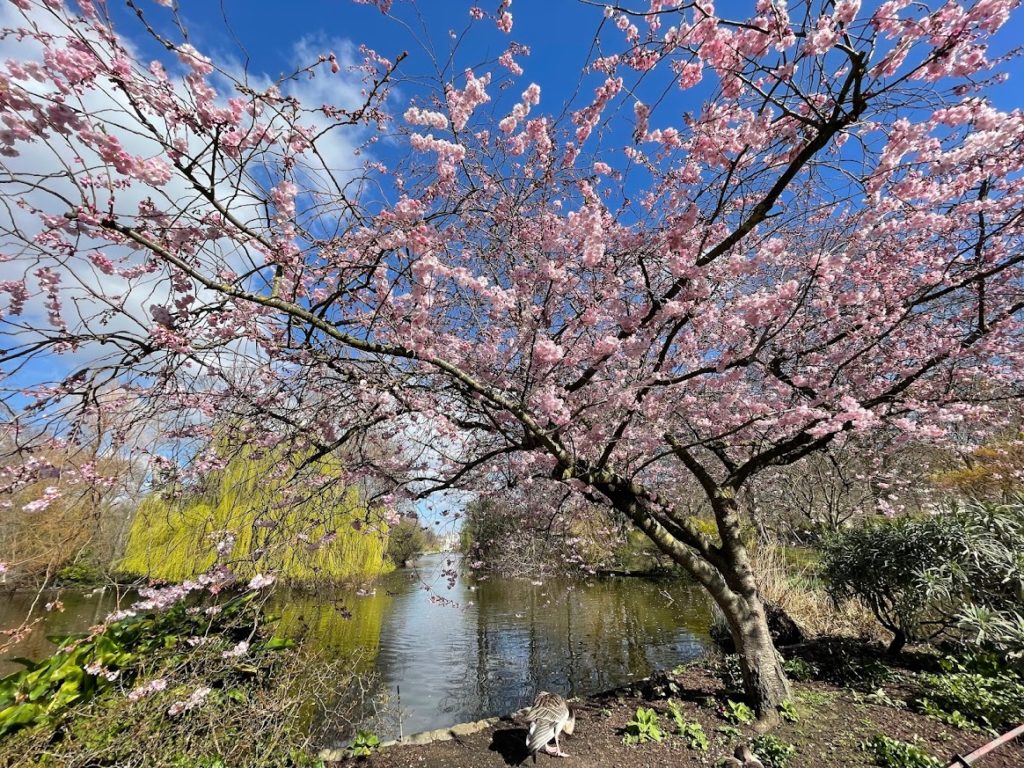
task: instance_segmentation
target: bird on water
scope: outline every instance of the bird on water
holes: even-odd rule
[[[532,707],[526,712],[526,719],[529,724],[529,728],[526,742],[529,753],[536,763],[536,753],[542,749],[548,754],[560,757],[569,757],[560,748],[558,739],[561,732],[572,736],[575,724],[575,712],[568,705],[567,701],[560,695],[543,691],[538,693]],[[554,751],[552,751],[549,743],[554,739]]]

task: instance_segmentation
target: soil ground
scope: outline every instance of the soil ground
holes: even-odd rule
[[[758,735],[753,725],[730,727],[720,714],[725,692],[719,679],[705,670],[693,667],[670,679],[679,687],[672,692],[688,721],[700,723],[710,740],[710,749],[702,754],[689,748],[684,739],[674,734],[675,728],[663,693],[641,684],[578,701],[575,735],[560,740],[567,759],[538,754],[537,766],[555,768],[660,768],[664,766],[715,766],[722,757],[731,754],[736,745]],[[770,731],[773,736],[798,747],[787,768],[815,768],[871,766],[874,759],[859,746],[872,735],[881,734],[907,741],[917,740],[920,747],[946,764],[957,754],[966,754],[992,739],[987,734],[962,730],[900,707],[865,699],[863,694],[819,682],[792,684],[799,713],[799,721],[781,723]],[[485,768],[531,763],[525,750],[525,724],[510,718],[476,734],[420,746],[393,746],[366,758],[351,759],[337,766],[361,765],[370,768]],[[669,735],[663,742],[629,746],[622,743],[623,730],[638,706],[652,707],[659,713],[661,727]],[[974,764],[980,768],[1023,768],[1024,745],[1019,742],[1003,747]],[[894,701],[903,693],[896,687],[886,687]]]

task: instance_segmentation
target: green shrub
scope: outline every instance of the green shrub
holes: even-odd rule
[[[943,764],[937,759],[928,754],[919,745],[905,742],[882,735],[875,735],[862,744],[862,749],[872,755],[875,765],[885,768],[941,768]]]
[[[116,622],[100,634],[65,641],[54,654],[0,681],[0,707],[3,735],[0,739],[0,764],[63,766],[246,766],[250,768],[312,768],[319,763],[311,745],[351,720],[360,709],[360,701],[344,692],[366,689],[358,657],[313,651],[276,636],[252,592],[248,597],[219,597],[213,604],[191,600],[191,609],[181,604],[162,613],[135,616]]]
[[[922,520],[902,518],[894,521],[876,521],[862,527],[840,532],[825,542],[823,548],[823,568],[830,592],[836,601],[857,596],[869,607],[879,623],[895,635],[890,649],[897,653],[908,640],[918,639],[928,600],[921,581],[921,575],[942,558],[946,549],[944,521]]]
[[[755,737],[751,742],[751,748],[767,768],[787,768],[790,761],[797,751],[795,746],[783,741],[772,735],[768,734]]]
[[[66,584],[95,584],[102,581],[104,575],[102,570],[94,563],[83,561],[68,564],[59,569],[56,575],[59,582]]]
[[[862,644],[851,642],[832,643],[828,648],[829,656],[821,660],[818,678],[837,686],[864,692],[872,692],[895,679],[897,675],[891,667],[871,653]]]
[[[940,635],[964,641],[1000,644],[999,627],[1010,630],[1017,626],[1014,619],[1024,588],[1024,554],[1017,545],[1024,536],[1024,500],[1006,504],[975,504],[928,518],[902,518],[892,521],[876,522],[835,535],[823,545],[823,567],[833,598],[859,597],[871,610],[879,622],[894,635],[890,650],[897,653],[907,641],[932,639]],[[984,609],[991,620],[984,626],[972,625],[971,617],[978,618],[978,609]]]
[[[405,563],[414,559],[424,552],[431,543],[427,534],[416,516],[403,516],[397,525],[392,527],[389,532],[388,539],[387,556],[395,566],[402,567]]]
[[[627,723],[623,744],[634,745],[647,742],[661,742],[664,738],[664,732],[660,729],[658,716],[654,709],[638,707],[634,719]]]
[[[238,626],[233,623],[242,613],[252,610],[250,604],[255,592],[228,599],[212,617],[201,613],[188,613],[181,602],[164,613],[152,613],[125,618],[112,624],[98,635],[64,638],[55,653],[37,662],[22,660],[23,669],[0,679],[0,736],[27,726],[57,723],[70,705],[78,705],[111,688],[116,679],[121,686],[132,680],[147,658],[176,644],[181,637],[204,637],[212,633],[228,647],[229,642],[245,640],[251,626]],[[262,643],[263,649],[278,650],[288,645],[283,641],[271,639]],[[260,649],[254,644],[253,653]]]

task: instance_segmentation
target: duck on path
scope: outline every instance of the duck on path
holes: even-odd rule
[[[564,698],[557,694],[542,691],[537,694],[533,705],[526,714],[525,719],[530,724],[526,742],[529,753],[536,763],[536,753],[542,749],[547,753],[559,757],[568,757],[567,753],[561,751],[558,740],[561,733],[572,735],[575,723],[575,713]],[[554,751],[551,750],[549,742],[554,740]]]

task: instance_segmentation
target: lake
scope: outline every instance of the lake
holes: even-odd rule
[[[457,565],[457,556],[440,554],[422,557],[413,567],[382,576],[369,590],[335,590],[316,594],[280,593],[274,600],[281,634],[302,635],[324,649],[342,654],[360,649],[366,670],[375,672],[381,688],[363,723],[384,738],[426,730],[512,711],[528,704],[541,688],[581,696],[614,687],[699,656],[709,646],[710,602],[700,589],[685,581],[624,577],[604,577],[581,580],[554,578],[539,580],[461,576],[451,588],[442,571],[448,561]],[[38,658],[51,650],[44,635],[83,631],[113,610],[119,597],[110,591],[88,594],[71,589],[63,592],[64,612],[46,614],[45,626],[7,654]],[[35,595],[24,593],[0,595],[0,628],[19,625]],[[0,675],[17,667],[0,661]]]

